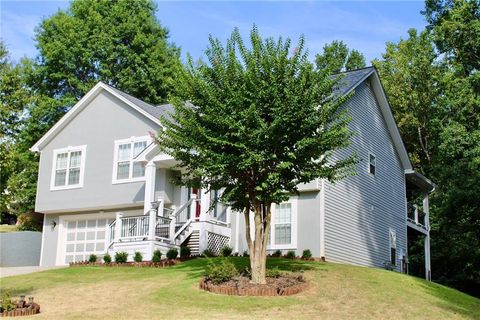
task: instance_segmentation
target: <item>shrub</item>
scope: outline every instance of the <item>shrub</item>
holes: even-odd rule
[[[266,276],[268,277],[275,278],[279,278],[282,274],[282,272],[277,268],[279,267],[274,267],[276,268],[268,269],[266,271]]]
[[[243,253],[243,257],[249,257],[249,254],[247,250],[246,249]]]
[[[220,262],[216,261],[215,262],[211,261],[207,266],[206,273],[206,278],[212,282],[212,283],[217,284],[225,282],[230,280],[234,277],[238,275],[238,272],[234,264],[230,261],[226,259],[222,259]]]
[[[280,250],[276,250],[270,255],[273,257],[281,257],[282,255],[282,251]]]
[[[187,246],[181,246],[180,249],[180,257],[183,258],[189,257],[191,254],[191,249]]]
[[[157,249],[157,251],[156,249],[153,253],[152,260],[152,262],[157,263],[159,263],[161,261],[161,257],[162,255],[161,251]]]
[[[214,252],[210,249],[205,249],[202,254],[204,255],[202,256],[209,257],[214,257],[216,256],[215,252]]]
[[[110,254],[107,253],[103,258],[104,263],[109,264],[110,264],[112,260]]]
[[[221,250],[221,254],[223,257],[227,257],[231,255],[233,250],[232,247],[228,246],[224,246]]]
[[[312,258],[312,254],[310,250],[308,249],[307,249],[303,251],[302,255],[302,259],[306,259],[308,260]]]
[[[115,255],[115,262],[118,263],[126,263],[128,258],[128,253],[126,252],[117,252]]]
[[[134,255],[134,261],[138,263],[143,261],[143,257],[141,253],[141,252],[136,251]]]
[[[89,263],[96,263],[97,260],[97,256],[94,254],[90,254],[89,259]]]
[[[168,250],[166,254],[167,258],[173,260],[171,259],[176,259],[178,255],[178,250],[176,248],[172,248]]]
[[[16,303],[10,299],[10,292],[6,290],[2,290],[2,294],[0,304],[0,312],[13,310],[14,309],[16,308]]]
[[[292,251],[288,251],[285,257],[289,259],[295,259],[296,257],[295,251],[291,250]]]

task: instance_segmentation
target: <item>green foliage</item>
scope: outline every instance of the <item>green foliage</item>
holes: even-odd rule
[[[289,252],[288,250],[285,256],[286,258],[290,259],[294,259],[296,258],[296,254],[295,251],[291,250]]]
[[[97,261],[97,256],[94,254],[90,254],[89,258],[88,262],[89,260],[89,263],[96,263]]]
[[[0,304],[0,312],[13,310],[14,309],[16,308],[16,303],[13,301],[12,301],[10,292],[7,290],[2,290],[2,294]]]
[[[249,254],[247,250],[244,251],[242,256],[245,257],[249,257]]]
[[[355,50],[350,51],[346,44],[342,41],[333,41],[329,44],[325,44],[323,48],[323,54],[317,54],[315,58],[316,65],[319,70],[327,69],[333,73],[339,73],[342,71],[347,71],[366,67],[365,58],[359,51]]]
[[[266,270],[266,276],[272,278],[278,278],[283,275],[283,273],[278,267],[274,267]]]
[[[168,250],[166,254],[166,257],[171,260],[174,259],[176,259],[178,255],[178,250],[176,248],[172,248]]]
[[[281,257],[282,255],[282,251],[277,249],[278,250],[276,250],[270,255],[273,257]]]
[[[156,249],[153,253],[152,260],[152,262],[157,263],[159,263],[161,261],[161,257],[162,255],[161,251],[157,249],[157,251]]]
[[[136,251],[134,254],[134,256],[133,260],[138,263],[143,261],[143,257],[141,253],[141,252]]]
[[[239,274],[235,266],[231,261],[227,259],[223,259],[219,260],[215,260],[209,261],[209,262],[206,268],[206,278],[215,284],[226,282],[232,279]]]
[[[183,258],[189,257],[191,254],[191,249],[187,246],[181,246],[180,249],[180,257]]]
[[[107,253],[107,254],[104,255],[103,259],[104,263],[109,264],[111,263],[112,259],[111,260],[111,255]]]
[[[115,262],[118,263],[126,263],[128,259],[128,253],[126,252],[119,252],[115,253]]]
[[[207,248],[207,249],[204,250],[202,254],[203,256],[208,257],[215,257],[216,255],[216,253],[212,250]]]
[[[220,254],[221,252],[221,256],[225,257],[229,257],[232,253],[233,251],[232,247],[231,247],[227,245],[222,248]]]
[[[308,259],[307,260],[312,258],[312,254],[310,250],[308,249],[304,250],[303,250],[302,254],[302,258],[304,259]]]

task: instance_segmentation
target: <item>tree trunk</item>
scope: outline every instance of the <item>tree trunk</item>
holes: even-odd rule
[[[254,203],[254,215],[255,237],[252,241],[250,230],[250,219],[248,210],[245,210],[246,238],[249,249],[251,272],[251,282],[258,284],[266,284],[266,250],[270,225],[271,212],[270,208],[270,204],[266,205],[263,205],[259,203]]]

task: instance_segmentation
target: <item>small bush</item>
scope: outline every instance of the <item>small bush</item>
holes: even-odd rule
[[[215,252],[214,252],[210,249],[205,249],[202,254],[204,255],[202,256],[209,257],[214,257],[216,256]]]
[[[176,248],[172,248],[168,250],[166,254],[167,258],[171,260],[174,259],[176,259],[178,255],[178,250]]]
[[[270,255],[273,257],[281,257],[282,255],[282,251],[280,250],[276,250]]]
[[[112,259],[110,255],[110,254],[107,253],[103,258],[104,263],[109,264],[111,263]]]
[[[161,251],[157,249],[157,251],[156,249],[153,253],[152,260],[152,262],[157,263],[159,263],[161,261],[161,257],[162,255]]]
[[[97,259],[97,256],[95,254],[91,254],[89,257],[89,263],[96,263]]]
[[[304,259],[308,260],[312,258],[312,254],[310,250],[308,249],[307,249],[303,251],[302,255],[302,259]]]
[[[126,252],[117,252],[115,255],[115,262],[118,263],[126,263],[128,258],[128,253]]]
[[[289,259],[295,259],[296,257],[295,251],[291,250],[292,251],[288,251],[285,257]]]
[[[134,261],[138,263],[143,261],[143,257],[141,253],[141,252],[136,251],[134,255]]]
[[[243,257],[249,257],[249,254],[247,250],[246,249],[243,253]]]
[[[222,259],[220,262],[216,261],[215,262],[211,262],[207,265],[206,274],[206,278],[215,284],[219,284],[230,280],[238,275],[238,271],[235,266],[232,262],[226,259]]]
[[[190,256],[191,254],[191,249],[187,246],[181,246],[180,249],[180,257],[182,258],[186,258]]]
[[[279,278],[282,274],[282,272],[277,268],[279,267],[274,267],[276,268],[268,269],[266,271],[266,276],[268,277],[275,278]]]
[[[1,290],[3,291],[2,293],[0,307],[0,312],[13,310],[14,309],[16,308],[16,304],[15,302],[11,300],[10,293],[10,292],[6,290]]]
[[[221,250],[221,254],[223,257],[227,257],[231,255],[233,250],[232,247],[228,246],[224,246]]]

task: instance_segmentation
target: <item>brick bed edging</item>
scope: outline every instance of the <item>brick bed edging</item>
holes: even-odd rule
[[[202,278],[199,284],[200,289],[210,292],[214,293],[227,295],[248,296],[286,296],[293,295],[305,290],[308,286],[307,282],[300,283],[286,288],[257,287],[244,288],[230,287],[219,286],[212,283],[207,282],[205,278]]]
[[[0,313],[0,317],[10,317],[23,316],[34,315],[40,312],[40,308],[37,304],[38,307],[32,308],[18,308],[13,310],[7,311]]]
[[[91,263],[87,261],[78,262],[70,263],[70,267],[88,266],[92,266],[115,267],[141,267],[162,268],[167,267],[175,265],[182,261],[177,259],[175,260],[163,260],[160,262],[156,263],[148,261],[142,262],[135,262],[117,263],[113,262],[109,263],[103,263],[99,262]]]

